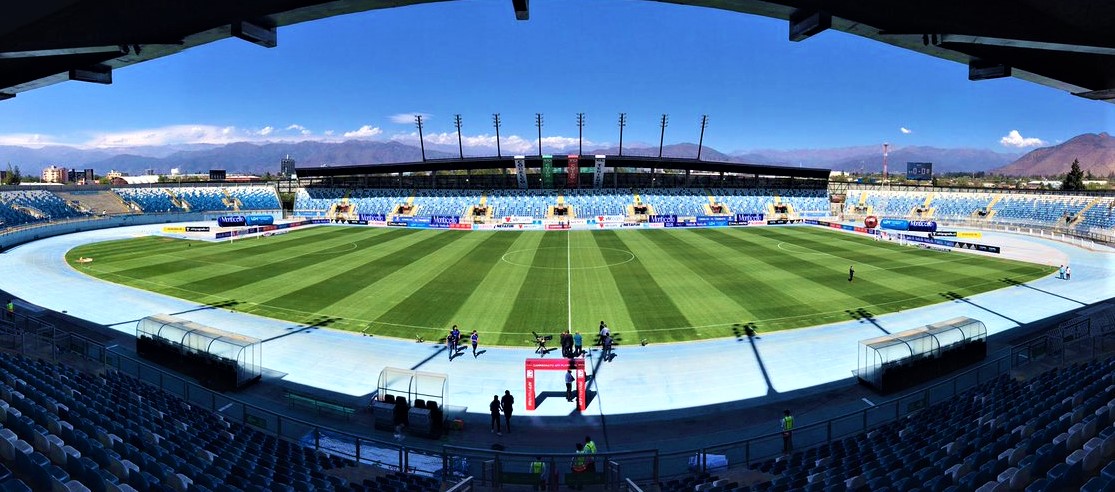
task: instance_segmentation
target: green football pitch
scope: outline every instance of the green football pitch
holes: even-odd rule
[[[663,342],[739,336],[749,324],[761,332],[837,322],[923,306],[1035,279],[1051,272],[1050,267],[975,255],[930,251],[812,227],[785,227],[549,232],[469,232],[325,226],[298,230],[282,235],[225,242],[192,241],[153,236],[85,245],[71,250],[66,258],[75,269],[105,280],[199,302],[273,318],[392,337],[438,339],[455,323],[465,332],[479,330],[482,344],[531,345],[533,332],[555,334],[567,329],[595,335],[600,320],[606,320],[620,343]],[[855,266],[855,281],[848,282],[849,265]],[[78,257],[94,258],[93,263],[76,263]]]

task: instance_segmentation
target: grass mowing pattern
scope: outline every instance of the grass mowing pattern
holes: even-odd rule
[[[151,237],[97,243],[72,249],[65,257],[74,268],[104,280],[269,317],[403,338],[440,339],[454,322],[464,331],[479,330],[482,344],[531,345],[531,331],[554,334],[569,327],[593,335],[600,320],[607,320],[619,342],[636,343],[645,337],[655,343],[736,336],[742,324],[752,323],[761,331],[803,327],[904,310],[1004,287],[1007,280],[1026,282],[1053,272],[1052,267],[966,254],[929,251],[811,227],[786,227],[498,233],[334,227],[317,227],[272,237],[215,243]],[[855,264],[856,280],[847,282],[848,265]],[[77,257],[95,258],[93,263],[77,264]]]

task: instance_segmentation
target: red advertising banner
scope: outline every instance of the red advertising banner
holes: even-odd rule
[[[575,155],[568,155],[567,180],[567,188],[577,188],[579,179],[579,156]]]
[[[532,411],[536,409],[536,371],[573,371],[576,382],[577,398],[579,410],[584,411],[587,407],[586,394],[587,389],[585,365],[585,360],[581,358],[567,359],[563,358],[553,359],[532,358],[525,361],[525,382],[526,410]]]

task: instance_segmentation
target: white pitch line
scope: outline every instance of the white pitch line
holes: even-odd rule
[[[571,332],[571,270],[571,249],[570,245],[571,241],[570,232],[566,230],[567,238],[567,322],[567,331]]]

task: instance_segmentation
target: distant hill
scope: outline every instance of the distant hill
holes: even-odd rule
[[[1096,176],[1105,177],[1115,172],[1115,138],[1106,133],[1093,134],[1089,133],[1077,136],[1058,145],[1036,149],[1024,155],[1012,163],[992,170],[996,174],[1023,176],[1054,176],[1068,172],[1074,159],[1078,159],[1082,171],[1089,171]]]
[[[100,175],[112,169],[136,175],[152,168],[156,173],[167,173],[174,167],[185,173],[203,173],[211,169],[224,169],[229,172],[258,174],[278,172],[280,158],[288,154],[295,158],[299,167],[335,166],[419,161],[422,153],[418,147],[394,141],[349,140],[342,142],[305,141],[301,142],[233,143],[224,145],[196,144],[103,149],[82,149],[64,146],[33,148],[0,145],[0,166],[19,165],[24,174],[37,175],[42,168],[52,164],[72,168],[93,168]],[[1115,138],[1102,133],[1081,135],[1059,145],[1035,150],[1023,156],[984,149],[927,147],[923,146],[892,147],[889,157],[890,171],[897,174],[905,172],[905,162],[932,162],[937,173],[992,171],[997,173],[1017,175],[1054,175],[1064,173],[1074,158],[1079,158],[1083,168],[1098,176],[1106,176],[1115,170]],[[881,147],[872,145],[855,147],[783,150],[759,149],[727,154],[707,146],[702,151],[701,160],[769,165],[817,167],[837,170],[878,172],[882,166]],[[690,142],[664,145],[663,156],[675,158],[696,158],[698,146]],[[658,156],[658,146],[634,143],[623,148],[624,156]],[[426,157],[432,159],[457,157],[456,147],[427,145]],[[617,147],[585,149],[585,155],[603,154],[618,155]],[[559,155],[570,150],[546,150]]]
[[[163,173],[177,167],[183,173],[206,172],[210,169],[224,169],[230,172],[259,174],[278,172],[280,158],[288,154],[294,157],[299,167],[421,161],[421,152],[419,148],[392,141],[384,142],[355,140],[336,143],[306,141],[294,143],[269,143],[265,144],[235,143],[200,150],[178,151],[161,158],[132,155],[118,155],[92,163],[97,171],[113,169],[134,174],[150,168]],[[426,158],[449,158],[450,154],[427,149]]]

